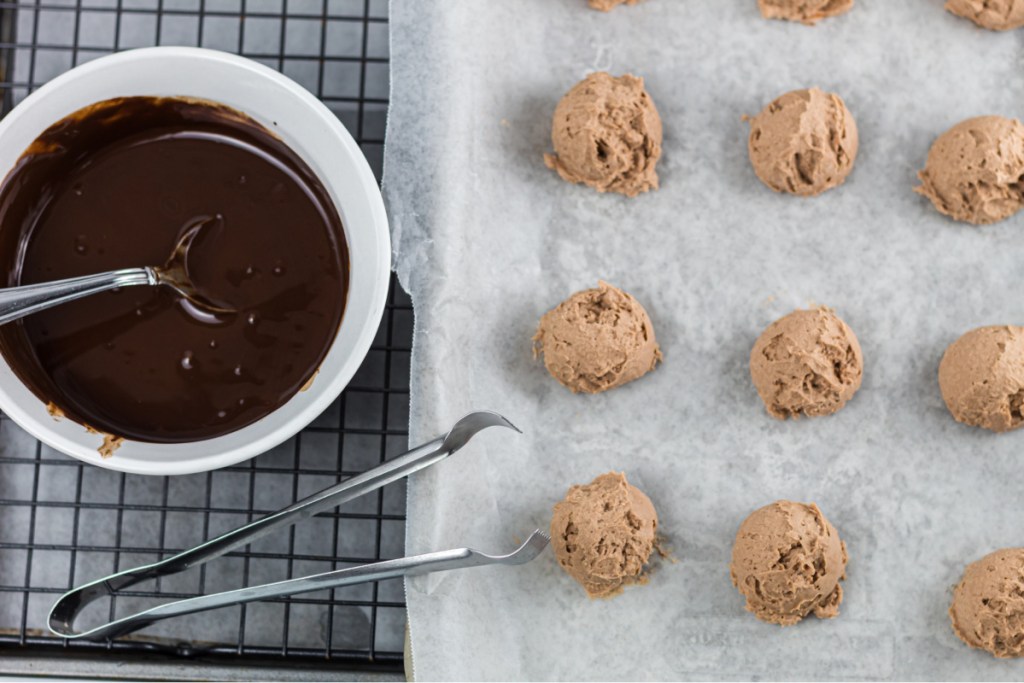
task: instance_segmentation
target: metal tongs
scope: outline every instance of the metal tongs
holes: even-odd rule
[[[84,608],[97,599],[144,581],[177,573],[204,564],[279,528],[295,524],[318,513],[338,506],[439,462],[463,447],[476,434],[487,427],[505,427],[520,431],[506,419],[492,411],[473,412],[460,419],[448,433],[372,469],[303,499],[282,510],[154,564],[122,571],[71,590],[60,597],[50,610],[48,625],[53,634],[70,639],[97,640],[116,637],[139,629],[163,619],[244,603],[386,579],[494,564],[519,565],[534,559],[548,545],[549,537],[538,529],[516,550],[506,555],[490,555],[468,548],[460,548],[346,568],[314,575],[170,602],[84,631],[74,630],[74,620]]]

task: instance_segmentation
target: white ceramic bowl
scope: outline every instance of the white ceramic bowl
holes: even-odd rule
[[[340,328],[312,386],[258,422],[228,435],[192,443],[160,444],[127,441],[108,459],[97,454],[102,438],[69,419],[55,420],[40,400],[16,377],[9,365],[0,358],[0,409],[36,438],[62,452],[95,465],[125,472],[160,475],[195,473],[231,465],[268,450],[294,435],[328,407],[350,380],[368,351],[382,316],[389,283],[390,241],[386,214],[377,183],[358,145],[332,112],[304,88],[279,73],[250,60],[217,51],[196,48],[162,47],[133,50],[97,59],[57,77],[21,102],[0,124],[0,176],[6,176],[24,150],[47,127],[75,111],[94,102],[121,96],[185,96],[217,101],[245,113],[279,135],[318,175],[334,201],[344,225],[351,262],[349,296]]]

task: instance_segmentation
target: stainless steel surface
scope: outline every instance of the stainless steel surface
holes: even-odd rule
[[[223,216],[218,214],[213,216],[205,216],[200,218],[187,228],[178,240],[171,254],[163,265],[153,269],[158,283],[170,287],[187,300],[205,312],[218,313],[232,313],[237,311],[228,304],[213,300],[197,288],[189,273],[188,258],[196,239],[200,233],[212,226],[223,227]]]
[[[211,300],[199,291],[189,277],[187,259],[195,239],[204,228],[222,220],[219,215],[200,220],[185,230],[165,263],[158,267],[147,267],[130,268],[49,282],[0,289],[0,324],[4,324],[34,313],[98,293],[129,286],[150,285],[168,286],[200,309],[215,313],[229,313],[234,311],[228,305]]]
[[[279,528],[289,526],[364,495],[443,460],[462,448],[476,434],[489,427],[504,427],[520,431],[502,415],[487,411],[478,411],[464,416],[446,433],[375,468],[305,498],[281,510],[156,563],[119,572],[76,588],[62,595],[51,609],[47,625],[53,633],[68,638],[102,639],[128,633],[167,617],[184,615],[224,606],[418,573],[417,568],[437,567],[426,571],[441,571],[462,566],[495,562],[512,563],[515,555],[495,558],[467,549],[463,549],[354,567],[301,578],[192,598],[163,605],[81,632],[74,631],[74,620],[83,609],[96,600],[144,581],[178,573],[204,564]],[[548,539],[537,531],[517,553],[542,549]],[[537,548],[537,533],[543,537],[543,545]]]
[[[549,536],[540,530],[534,530],[528,539],[519,548],[505,555],[491,555],[469,548],[461,548],[401,558],[268,584],[244,588],[167,603],[84,632],[64,631],[72,626],[77,612],[75,607],[77,595],[74,591],[62,597],[54,607],[54,613],[61,620],[55,629],[52,621],[50,628],[63,637],[100,640],[130,633],[163,619],[191,614],[233,605],[389,579],[496,564],[513,566],[524,564],[536,558],[550,542]]]
[[[0,289],[0,324],[4,324],[34,313],[98,293],[130,286],[162,284],[154,268],[140,267],[119,270],[44,283]]]

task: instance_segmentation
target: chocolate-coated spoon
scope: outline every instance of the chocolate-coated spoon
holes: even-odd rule
[[[187,264],[189,251],[197,235],[209,226],[221,222],[222,216],[218,216],[204,217],[194,222],[182,235],[167,261],[162,266],[130,268],[50,282],[0,289],[0,324],[5,324],[36,312],[98,293],[123,287],[141,285],[166,285],[199,308],[210,313],[230,313],[234,310],[201,294],[189,278]]]

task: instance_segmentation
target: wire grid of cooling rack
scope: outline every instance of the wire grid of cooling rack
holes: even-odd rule
[[[247,463],[205,474],[168,478],[124,475],[82,465],[38,443],[8,419],[0,415],[0,650],[56,655],[93,651],[117,653],[118,659],[149,657],[156,653],[218,661],[289,663],[325,662],[400,670],[405,616],[401,583],[393,581],[322,592],[165,621],[134,637],[106,643],[65,642],[45,632],[45,615],[56,596],[72,586],[130,566],[151,562],[279,508],[405,450],[407,443],[409,358],[412,332],[412,304],[394,280],[382,324],[366,361],[340,399],[296,438]],[[119,50],[152,45],[194,45],[239,53],[286,73],[320,97],[357,138],[379,179],[388,93],[388,33],[386,0],[0,0],[0,90],[4,114],[40,84],[76,65]],[[87,620],[119,617],[160,601],[308,574],[402,555],[404,540],[405,485],[398,484],[255,543],[202,568],[131,591],[83,615]]]

